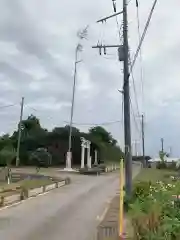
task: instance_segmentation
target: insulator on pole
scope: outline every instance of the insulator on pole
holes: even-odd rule
[[[116,4],[113,0],[113,7],[115,13],[116,11]]]

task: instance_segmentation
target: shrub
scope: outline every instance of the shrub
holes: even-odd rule
[[[15,157],[16,154],[14,148],[11,146],[7,146],[3,148],[0,152],[0,159],[1,165],[8,166],[10,166],[12,161]]]
[[[133,191],[132,197],[133,199],[140,198],[138,199],[145,198],[149,195],[149,191],[151,183],[152,182],[139,182],[135,184]]]
[[[167,168],[171,170],[177,170],[176,166],[176,162],[174,161],[173,161],[167,165]]]
[[[157,162],[156,168],[159,169],[166,169],[167,167],[167,166],[166,162],[162,161],[163,162]]]
[[[47,167],[51,165],[52,157],[50,153],[44,148],[38,148],[37,150],[31,153],[30,158],[30,162],[34,164],[35,166],[40,167]]]
[[[180,200],[175,198],[180,192],[180,183],[178,182],[172,184],[170,183],[158,182],[155,184],[141,182],[136,184],[133,192],[134,196],[133,202],[130,206],[130,212],[132,216],[132,222],[134,229],[135,236],[134,237],[135,240],[158,240],[162,239],[171,240],[180,240]],[[173,195],[175,196],[173,200]]]

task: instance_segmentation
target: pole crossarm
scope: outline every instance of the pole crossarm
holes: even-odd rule
[[[122,46],[123,45],[105,45],[99,44],[101,45],[92,46],[92,48],[118,48]]]
[[[97,23],[103,22],[101,23],[106,22],[106,20],[107,20],[114,17],[123,13],[123,11],[120,11],[120,12],[113,14],[107,17],[105,17],[97,21]]]

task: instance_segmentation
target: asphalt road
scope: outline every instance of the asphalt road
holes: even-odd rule
[[[72,175],[73,182],[71,184],[59,189],[52,191],[45,195],[30,199],[14,207],[6,209],[0,211],[0,239],[9,240],[72,240],[94,240],[96,227],[99,222],[99,217],[101,217],[111,198],[118,192],[119,182],[118,173],[110,173],[110,174],[98,176],[94,176]],[[135,174],[139,171],[139,167],[134,167],[133,172]]]
[[[118,174],[113,173],[109,175],[103,175],[98,177],[92,176],[81,176],[76,178],[73,183],[60,189],[57,189],[45,195],[28,200],[17,206],[0,211],[0,239],[13,240],[72,240],[92,240],[95,234],[95,230],[98,223],[98,216],[102,215],[103,211],[107,204],[107,201],[114,196],[118,189]]]

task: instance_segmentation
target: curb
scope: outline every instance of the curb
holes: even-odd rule
[[[97,230],[96,239],[97,240],[106,240],[108,239],[115,240],[119,239],[118,232],[118,217],[113,219],[113,214],[118,211],[118,207],[114,207],[114,210],[113,208],[111,205],[113,201],[119,194],[118,194],[111,198],[111,199],[108,205],[104,210],[103,214],[98,218],[100,221],[96,229]],[[133,174],[133,178],[140,172],[142,165],[142,164],[133,162],[133,164],[137,165],[139,167],[139,171],[137,173],[136,170]],[[132,239],[127,235],[126,230],[127,229],[124,229],[124,233],[123,234],[122,239]],[[108,213],[109,213],[111,217],[110,217],[108,222],[103,222],[105,219]],[[111,209],[112,211],[112,216],[111,213]],[[120,204],[116,205],[119,206],[119,205]],[[112,207],[112,209],[110,208]]]
[[[0,206],[1,204],[0,211],[1,211],[6,209],[20,204],[24,202],[25,201],[35,198],[35,197],[45,195],[49,193],[53,190],[57,189],[70,184],[70,180],[68,177],[67,179],[57,182],[52,183],[47,185],[36,188],[30,189],[25,192],[22,190],[21,192],[17,193],[17,192],[12,195],[7,196],[3,197],[0,197]]]

